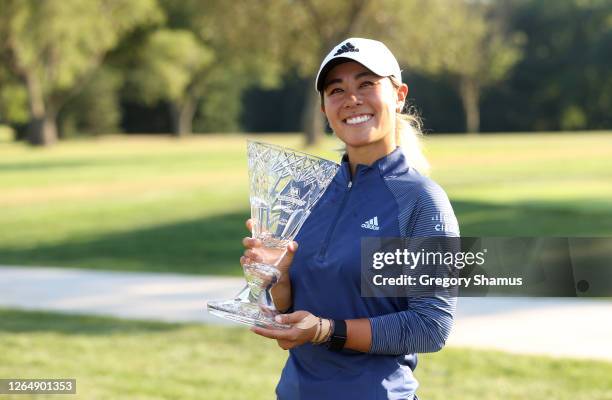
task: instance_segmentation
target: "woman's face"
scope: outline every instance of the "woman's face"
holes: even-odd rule
[[[403,85],[397,89],[393,86],[389,78],[378,76],[357,62],[346,62],[336,66],[327,73],[325,80],[323,92],[323,105],[322,110],[325,114],[333,131],[347,146],[356,148],[370,145],[381,141],[395,149],[395,124],[396,112],[402,107],[408,91],[407,85]]]

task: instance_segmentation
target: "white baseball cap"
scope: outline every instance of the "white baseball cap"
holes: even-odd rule
[[[315,87],[317,91],[321,91],[327,74],[333,67],[341,63],[352,60],[359,63],[374,73],[379,76],[386,77],[393,76],[400,82],[402,81],[401,74],[401,70],[395,57],[385,44],[379,41],[362,38],[349,38],[341,42],[332,49],[322,62],[315,81]]]

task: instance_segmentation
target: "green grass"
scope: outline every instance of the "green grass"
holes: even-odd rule
[[[238,260],[241,250],[240,239],[247,234],[243,224],[249,213],[245,145],[246,135],[206,135],[184,140],[155,137],[112,137],[65,142],[49,149],[34,149],[21,144],[0,143],[0,264],[63,266],[121,270],[240,275]],[[434,167],[432,175],[448,192],[459,219],[463,235],[534,236],[606,236],[612,233],[612,133],[574,133],[570,134],[524,134],[476,136],[431,136],[426,139],[427,152]],[[329,138],[319,147],[307,151],[337,160],[339,143]],[[301,149],[301,138],[295,135],[283,136],[258,136],[263,140]]]
[[[0,310],[0,377],[29,378],[77,378],[78,395],[69,398],[93,400],[98,399],[270,399],[287,355],[272,341],[258,337],[244,328],[224,328],[208,326],[129,321],[107,318],[5,310]],[[421,355],[416,375],[421,384],[420,397],[432,400],[441,399],[511,399],[602,400],[612,398],[612,363],[513,355],[448,347],[438,354]],[[15,399],[33,398],[24,395],[11,397]]]

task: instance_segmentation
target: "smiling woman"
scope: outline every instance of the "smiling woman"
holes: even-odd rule
[[[323,86],[324,98],[322,110],[327,117],[329,124],[337,137],[345,143],[349,159],[354,160],[353,167],[359,163],[368,165],[395,149],[396,145],[396,137],[389,132],[395,132],[396,114],[403,106],[408,90],[407,85],[403,84],[397,89],[392,85],[390,79],[376,75],[357,62],[345,62],[334,67],[328,72]]]
[[[352,37],[338,44],[322,62],[315,85],[322,98],[321,108],[335,134],[347,146],[341,167],[296,238],[299,248],[292,242],[286,256],[279,265],[283,277],[272,290],[275,307],[288,313],[277,317],[279,322],[292,325],[290,330],[251,328],[256,334],[276,340],[281,348],[291,350],[276,390],[278,399],[415,399],[418,383],[413,374],[417,362],[416,353],[435,352],[443,348],[452,324],[456,299],[442,296],[411,298],[361,297],[361,237],[459,236],[458,225],[445,192],[433,181],[421,174],[427,164],[416,141],[418,127],[401,117],[409,87],[402,82],[401,71],[395,57],[382,42]],[[263,259],[266,250],[255,239],[245,238],[246,251],[241,260],[242,265]],[[438,215],[444,215],[449,221],[441,230]]]
[[[350,58],[335,55],[328,62],[323,64],[317,77],[316,86],[321,96],[321,110],[326,115],[329,125],[337,136],[347,144],[347,152],[362,153],[364,164],[378,159],[379,151],[371,152],[364,148],[358,151],[352,143],[358,144],[364,140],[376,143],[383,154],[388,154],[385,148],[401,147],[412,167],[425,175],[429,169],[429,164],[422,152],[420,140],[420,121],[418,117],[405,112],[405,103],[408,92],[408,86],[402,82],[401,71],[394,57],[388,49],[384,46],[372,50],[379,51],[377,64],[369,64],[377,73],[373,72],[358,61],[354,61]],[[348,135],[344,126],[360,128],[359,133],[355,129]],[[346,99],[358,103],[353,107],[347,107]],[[360,156],[354,153],[353,159]],[[391,132],[395,135],[386,135]]]

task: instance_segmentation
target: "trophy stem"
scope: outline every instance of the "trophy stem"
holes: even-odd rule
[[[284,329],[290,328],[290,325],[280,324],[275,321],[274,317],[279,314],[274,304],[270,290],[278,281],[280,277],[280,272],[274,265],[259,263],[243,265],[247,285],[237,294],[233,300],[225,301],[210,301],[207,305],[208,310],[215,315],[248,325],[254,325],[267,328]]]
[[[273,286],[277,283],[280,278],[280,271],[273,265],[261,263],[244,264],[244,271],[249,289],[249,294],[248,301],[252,303],[259,304],[262,309],[262,311],[268,315],[274,316],[278,313],[274,305],[270,291]]]

